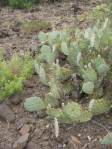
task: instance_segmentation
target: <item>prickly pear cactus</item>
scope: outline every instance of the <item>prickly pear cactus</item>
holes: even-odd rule
[[[73,72],[70,68],[62,67],[59,65],[59,61],[57,59],[57,62],[53,64],[51,68],[50,68],[52,76],[56,79],[59,80],[65,80],[69,78]]]
[[[63,111],[66,116],[67,114],[67,118],[68,117],[72,120],[70,121],[74,121],[78,122],[79,120],[79,118],[81,114],[81,105],[77,104],[79,103],[73,102],[71,102],[69,103],[63,107]]]
[[[64,95],[69,94],[71,94],[74,90],[75,89],[73,84],[72,84],[68,82],[64,84],[63,87],[63,91]]]
[[[76,42],[72,42],[70,45],[69,52],[67,59],[70,64],[70,65],[77,66],[77,59],[78,55],[81,51],[80,48],[79,48],[77,43]]]
[[[55,99],[60,99],[61,97],[61,85],[59,81],[57,81],[53,78],[51,81],[50,83],[49,81],[50,90],[51,96]]]
[[[61,44],[61,49],[62,53],[65,53],[63,54],[68,55],[69,52],[68,51],[67,43],[63,41]]]
[[[98,55],[98,56],[95,60],[95,67],[99,75],[103,75],[107,74],[107,73],[109,70],[109,64],[108,66],[103,58],[102,59],[100,55]]]
[[[40,60],[44,62],[44,61],[48,63],[48,64],[52,64],[54,62],[55,58],[55,51],[52,50],[50,46],[46,45],[43,45],[40,50],[41,54],[40,52],[39,58]]]
[[[50,103],[51,107],[53,107],[59,106],[59,99],[55,98],[53,94],[50,92],[49,93],[45,95],[45,101],[46,105],[49,105]]]
[[[46,109],[47,114],[52,118],[57,118],[58,121],[62,123],[72,123],[76,122],[77,123],[86,122],[90,120],[93,115],[101,114],[109,111],[112,104],[110,101],[103,98],[104,94],[105,86],[103,82],[106,78],[109,82],[111,79],[109,73],[112,67],[111,54],[112,36],[111,27],[112,26],[108,25],[110,21],[107,17],[104,22],[96,24],[92,27],[85,30],[75,29],[75,31],[67,32],[67,30],[59,31],[54,31],[47,33],[40,32],[38,36],[41,45],[38,50],[38,54],[36,58],[35,69],[40,79],[43,84],[48,86],[48,93],[44,95],[44,99],[42,100],[30,99],[25,101],[25,107],[30,111],[37,111],[42,109]],[[82,93],[86,93],[89,99],[95,99],[90,101],[88,109],[77,102],[71,102],[76,101],[73,96],[76,91],[81,95],[85,95]],[[74,74],[76,74],[77,78]],[[33,105],[32,100],[34,103]]]
[[[88,108],[90,112],[92,112],[93,115],[97,115],[108,112],[109,111],[111,107],[112,101],[104,99],[105,98],[102,98],[97,100],[93,99],[91,100],[89,104],[89,107]]]
[[[91,120],[92,116],[93,116],[91,112],[85,109],[84,111],[83,108],[79,119],[80,124],[81,123],[86,122],[90,120]]]
[[[48,85],[48,77],[45,71],[44,66],[43,64],[35,64],[35,68],[36,72],[39,76],[40,80],[44,85]]]
[[[72,103],[69,103],[66,105],[61,109],[57,109],[49,108],[47,110],[47,115],[48,113],[49,117],[53,118],[55,117],[57,118],[59,122],[64,123],[70,123],[68,124],[72,123],[70,124],[74,123],[78,123],[85,122],[89,121],[92,117],[92,116],[91,112],[88,111],[82,108],[82,106],[75,102],[70,102]]]
[[[70,118],[66,115],[63,113],[62,109],[58,108],[58,109],[51,108],[47,108],[47,111],[46,111],[48,115],[51,119],[57,118],[60,123],[66,123],[70,124],[71,122]]]
[[[39,97],[29,97],[31,98],[27,98],[24,103],[24,105],[25,109],[31,112],[38,112],[46,108],[45,104],[41,98]]]
[[[103,144],[108,145],[112,145],[112,132],[109,132],[106,136],[102,137],[104,138],[100,140],[100,143]]]
[[[87,69],[83,71],[83,75],[84,81],[86,81],[95,82],[97,79],[97,75],[95,71],[92,67],[87,67],[89,68],[85,68]]]
[[[47,36],[44,32],[40,32],[38,35],[38,38],[41,43],[45,43],[47,40]]]
[[[94,83],[92,82],[84,82],[84,83],[82,87],[82,91],[87,94],[92,94],[94,90]]]

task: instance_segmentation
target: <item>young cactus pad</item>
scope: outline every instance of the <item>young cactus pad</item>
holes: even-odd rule
[[[100,143],[103,144],[108,145],[112,145],[112,132],[110,132],[105,136],[104,137],[104,138],[100,140]]]
[[[61,44],[61,49],[62,53],[65,53],[63,54],[68,55],[69,52],[68,51],[67,43],[63,41]]]
[[[109,70],[109,64],[108,66],[103,58],[102,59],[100,55],[98,55],[98,56],[95,60],[95,66],[97,71],[99,75],[105,75]]]
[[[36,96],[28,98],[27,98],[24,103],[24,105],[25,109],[29,111],[30,112],[38,112],[46,108],[45,103],[43,101],[40,97],[34,97]]]
[[[82,87],[82,91],[87,94],[92,94],[94,90],[94,83],[92,82],[85,82]]]
[[[88,68],[85,70],[84,71],[83,77],[85,81],[89,81],[94,82],[97,80],[97,75],[94,69],[92,68]]]
[[[107,100],[102,98],[97,100],[93,99],[91,100],[89,104],[89,111],[93,113],[93,115],[96,115],[108,112],[110,110],[112,102],[109,100]]]
[[[79,105],[79,104],[75,102],[70,102],[72,103],[68,103],[68,104],[64,106],[63,110],[64,114],[68,116],[72,121],[79,121],[79,118],[81,114],[81,105]]]
[[[59,109],[49,108],[47,110],[47,114],[48,114],[50,118],[57,118],[59,122],[64,123],[66,123],[71,124],[75,122],[75,123],[86,122],[90,120],[92,116],[91,112],[87,111],[88,110],[83,110],[82,106],[79,104],[75,102],[70,102],[72,103],[69,103],[62,108],[64,109],[61,109],[57,108]]]
[[[46,105],[49,105],[50,103],[51,107],[55,107],[59,105],[59,100],[56,98],[54,96],[50,91],[49,93],[45,95],[45,101]]]
[[[50,64],[54,62],[55,58],[55,51],[52,50],[50,46],[46,45],[43,45],[40,50],[41,51],[40,56],[41,60],[43,60],[43,63],[45,61]]]
[[[46,42],[47,38],[47,35],[43,32],[41,32],[38,34],[38,38],[41,43],[42,43]]]
[[[36,72],[39,76],[40,81],[45,85],[48,85],[48,80],[47,75],[45,71],[44,66],[43,64],[35,64],[35,70]]]

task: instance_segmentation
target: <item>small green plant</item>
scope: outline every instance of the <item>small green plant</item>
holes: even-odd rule
[[[51,28],[51,23],[46,21],[38,20],[39,21],[35,21],[23,22],[21,28],[24,32],[29,34],[30,33],[39,32],[40,30],[44,30],[44,31],[52,29]]]
[[[106,17],[111,18],[112,16],[112,3],[108,1],[109,2],[103,3],[94,7],[93,8],[92,10],[87,12],[83,12],[82,14],[78,15],[78,17],[77,17],[79,22],[83,21],[87,21],[88,23],[88,21],[92,23],[92,24],[97,22],[98,24],[104,21]]]
[[[30,54],[25,54],[24,58],[19,57],[19,55],[15,54],[11,57],[11,59],[7,61],[3,59],[0,60],[0,100],[4,100],[5,99],[11,95],[22,90],[23,86],[23,81],[27,79],[31,76],[33,69],[33,62],[30,56],[28,55]]]
[[[27,8],[25,9],[30,8],[32,7],[34,3],[38,3],[39,1],[40,0],[35,1],[37,0],[8,0],[9,6],[11,6],[13,8],[18,9],[22,9]]]
[[[105,136],[104,137],[104,138],[100,140],[100,143],[103,144],[108,145],[112,145],[112,132],[110,132]]]

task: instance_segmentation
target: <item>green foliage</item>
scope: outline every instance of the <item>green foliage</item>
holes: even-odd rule
[[[23,87],[23,81],[27,79],[31,76],[33,69],[32,71],[33,65],[33,63],[31,58],[28,53],[26,54],[25,54],[24,58],[19,57],[17,54],[13,55],[9,61],[5,61],[3,58],[0,62],[0,100],[3,100],[13,94],[13,93],[21,91]]]
[[[13,8],[18,9],[31,8],[35,2],[37,3],[40,1],[38,0],[8,0],[9,6],[11,6]]]
[[[30,21],[24,21],[21,26],[21,28],[26,34],[30,34],[35,32],[39,32],[40,30],[44,30],[44,31],[52,29],[51,28],[51,23],[47,21],[37,20],[39,21],[36,20],[32,21],[34,20]],[[41,35],[43,34],[41,32],[39,36],[41,37],[39,38],[45,38],[44,35],[46,34]]]
[[[112,13],[111,2],[109,3],[111,4],[102,4],[97,6],[93,9],[92,16],[93,17],[95,21],[100,19],[100,21],[103,21],[106,17],[110,17]]]
[[[112,145],[112,133],[110,132],[105,136],[104,137],[104,138],[100,140],[100,143],[103,144],[108,145]]]

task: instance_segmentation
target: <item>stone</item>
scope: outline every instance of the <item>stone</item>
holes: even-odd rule
[[[14,113],[8,105],[3,102],[3,103],[0,104],[0,118],[4,120],[9,122],[13,122],[15,119],[15,114]]]
[[[9,98],[10,102],[13,104],[18,105],[21,101],[21,94],[19,93],[17,93],[15,94],[10,97]]]
[[[25,134],[29,133],[31,127],[29,126],[31,125],[26,124],[19,130],[21,131],[19,131],[21,135],[25,135]]]
[[[13,149],[24,149],[26,146],[28,141],[29,135],[29,133],[26,133],[26,134],[20,137],[13,145]]]

